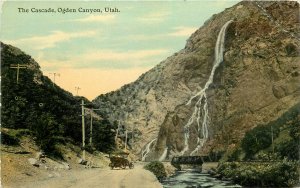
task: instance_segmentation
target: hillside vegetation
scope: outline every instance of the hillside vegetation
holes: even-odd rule
[[[12,46],[1,43],[1,47],[2,93],[2,110],[1,115],[2,123],[2,127],[13,131],[2,132],[1,143],[10,145],[13,144],[18,144],[18,137],[25,133],[31,135],[34,139],[38,146],[48,154],[58,157],[61,156],[57,150],[56,144],[63,144],[70,142],[80,146],[82,138],[81,113],[81,100],[84,100],[87,108],[96,108],[93,104],[85,98],[81,97],[75,97],[70,93],[64,90],[52,82],[48,77],[43,75],[37,62],[19,49]],[[114,147],[114,133],[110,130],[115,128],[105,119],[93,121],[93,139],[95,144],[90,148],[94,148],[100,151],[111,151]],[[9,67],[16,64],[28,66],[26,69],[20,69],[18,84],[16,78],[17,74],[17,70]],[[86,133],[87,131],[86,141],[88,144],[89,132],[89,126],[86,126]],[[85,119],[89,119],[90,114],[87,114]],[[14,130],[21,130],[16,135]],[[89,125],[89,120],[85,122]]]
[[[260,125],[247,132],[241,142],[228,156],[224,156],[223,161],[219,166],[218,171],[223,177],[229,178],[238,183],[247,186],[251,186],[290,187],[299,184],[300,166],[299,162],[300,156],[300,103],[298,103],[276,120],[264,125]]]

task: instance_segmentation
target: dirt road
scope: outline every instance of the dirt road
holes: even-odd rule
[[[102,188],[160,188],[162,187],[154,175],[150,172],[144,169],[142,164],[136,163],[134,169],[127,169],[123,170],[116,169],[112,170],[108,168],[102,169],[97,168],[77,170],[61,171],[56,173],[54,177],[48,177],[43,180],[22,182],[18,182],[12,187],[37,188],[74,188],[93,188],[97,187]]]

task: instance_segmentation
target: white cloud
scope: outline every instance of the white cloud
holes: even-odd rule
[[[72,68],[72,62],[70,60],[66,61],[52,60],[48,60],[44,58],[45,59],[37,59],[38,64],[39,63],[43,70],[49,70],[53,71],[58,69],[59,68]]]
[[[36,60],[41,67],[42,70],[53,71],[55,71],[61,68],[71,68],[73,67],[72,63],[74,63],[70,58],[66,57],[66,60],[59,60],[51,58],[51,56],[47,56],[44,51],[39,51],[34,59]]]
[[[122,61],[126,62],[131,61],[138,61],[142,59],[151,58],[151,57],[160,55],[165,54],[169,51],[165,49],[155,49],[153,50],[141,50],[129,51],[123,52],[123,51],[103,50],[95,51],[86,53],[86,54],[81,55],[82,59],[84,59],[88,61]]]
[[[163,12],[155,12],[147,14],[137,19],[140,21],[144,23],[159,23],[165,21],[170,14],[170,13],[165,11]]]
[[[157,40],[163,39],[163,38],[167,36],[164,34],[154,34],[150,35],[140,34],[136,34],[134,35],[129,35],[124,37],[124,39],[129,40],[142,41]]]
[[[140,50],[122,51],[117,51],[108,49],[106,50],[100,50],[87,52],[76,57],[72,57],[78,62],[88,62],[84,65],[81,63],[74,64],[74,66],[79,67],[96,67],[104,69],[130,69],[134,67],[151,67],[155,64],[160,60],[168,55],[169,51],[165,49]]]
[[[82,69],[92,67],[96,69],[108,70],[131,69],[135,67],[138,68],[148,68],[157,63],[163,58],[170,54],[167,49],[140,50],[122,51],[116,51],[108,49],[104,50],[93,50],[81,53],[77,55],[73,55],[71,56],[66,54],[64,60],[57,59],[47,56],[42,52],[38,54],[36,58],[37,62],[41,65],[42,69],[48,71],[55,71],[59,68],[67,68]]]
[[[27,38],[20,39],[8,41],[6,41],[7,43],[15,45],[21,45],[31,46],[33,49],[40,50],[54,47],[59,43],[70,40],[76,38],[87,37],[91,37],[95,35],[96,33],[93,31],[73,32],[69,33],[61,31],[53,31],[51,34],[43,36],[35,36]]]
[[[199,28],[195,27],[187,27],[182,26],[174,28],[175,31],[169,34],[169,36],[183,37],[187,37],[191,35],[193,33]]]
[[[84,18],[71,20],[71,21],[82,22],[111,22],[115,19],[115,15],[109,14],[107,15],[91,15],[87,17]]]
[[[173,31],[169,33],[156,34],[152,35],[139,34],[131,35],[124,37],[124,38],[132,40],[141,41],[159,40],[160,40],[166,37],[188,37],[198,29],[197,27],[177,26],[179,27],[177,27],[173,28]]]

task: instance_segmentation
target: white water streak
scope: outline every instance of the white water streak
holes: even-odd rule
[[[233,21],[231,20],[224,24],[219,33],[218,36],[215,48],[215,61],[208,80],[205,85],[203,89],[202,89],[195,95],[191,97],[187,104],[187,105],[191,104],[192,100],[198,97],[199,97],[198,101],[195,104],[194,111],[188,122],[184,127],[184,143],[185,147],[184,148],[180,153],[182,155],[187,151],[189,150],[189,145],[188,143],[190,135],[189,134],[189,129],[190,125],[194,123],[196,121],[198,128],[197,132],[198,130],[197,147],[189,154],[191,155],[195,154],[204,144],[208,138],[208,127],[210,123],[209,120],[208,107],[208,103],[206,91],[213,82],[214,75],[216,70],[223,60],[224,46],[225,37],[226,31],[227,26]],[[202,130],[202,138],[200,138],[200,133]]]
[[[263,15],[265,15],[269,20],[275,24],[278,29],[285,33],[287,33],[291,36],[299,41],[300,41],[300,39],[292,32],[285,29],[280,23],[281,22],[279,22],[270,15],[264,7],[260,5],[256,0],[255,3],[260,10],[262,10]]]
[[[150,151],[151,144],[158,138],[154,138],[156,139],[151,140],[147,145],[145,149],[145,150],[142,151],[142,161],[146,161],[145,160]]]
[[[167,156],[168,148],[166,147],[163,153],[159,159],[159,161],[161,161],[165,160],[166,156]]]

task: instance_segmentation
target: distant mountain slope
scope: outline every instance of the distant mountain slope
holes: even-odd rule
[[[19,49],[12,46],[1,43],[1,87],[2,93],[1,122],[2,127],[13,129],[29,129],[40,147],[47,152],[55,149],[55,143],[59,142],[63,142],[67,140],[80,144],[82,139],[81,112],[81,99],[85,99],[85,103],[91,103],[83,97],[75,97],[70,93],[64,90],[55,84],[47,77],[43,75],[37,62]],[[104,119],[101,123],[94,121],[94,139],[106,143],[96,149],[103,149],[103,150],[112,148],[114,144],[113,137],[113,133],[110,132],[110,128],[105,129],[103,128],[112,126]],[[19,79],[18,84],[16,79],[17,75],[17,69],[10,67],[19,64],[28,68],[19,70]],[[94,107],[90,104],[86,107]],[[89,137],[87,133],[87,143]],[[101,136],[104,138],[99,138]]]
[[[193,113],[197,97],[192,101],[191,105],[186,105],[190,98],[202,89],[210,76],[215,58],[214,50],[218,34],[224,24],[230,20],[234,20],[227,28],[225,40],[224,60],[215,72],[214,79],[207,92],[209,121],[208,132],[208,139],[205,143],[195,154],[207,154],[211,152],[223,152],[235,146],[240,142],[246,132],[260,124],[265,124],[276,119],[295,105],[300,99],[300,92],[299,35],[300,31],[299,14],[299,4],[295,2],[266,2],[244,1],[218,14],[214,15],[188,39],[185,48],[167,59],[143,75],[139,79],[132,83],[124,86],[118,90],[98,97],[94,100],[110,120],[120,119],[126,126],[135,128],[138,133],[133,137],[135,153],[141,156],[142,152],[153,139],[157,138],[156,143],[150,145],[152,152],[148,153],[148,158],[159,159],[166,150],[166,158],[180,154],[185,147],[186,125]],[[194,122],[189,128],[188,149],[183,155],[189,155],[198,145],[198,139],[203,139],[203,129]]]

